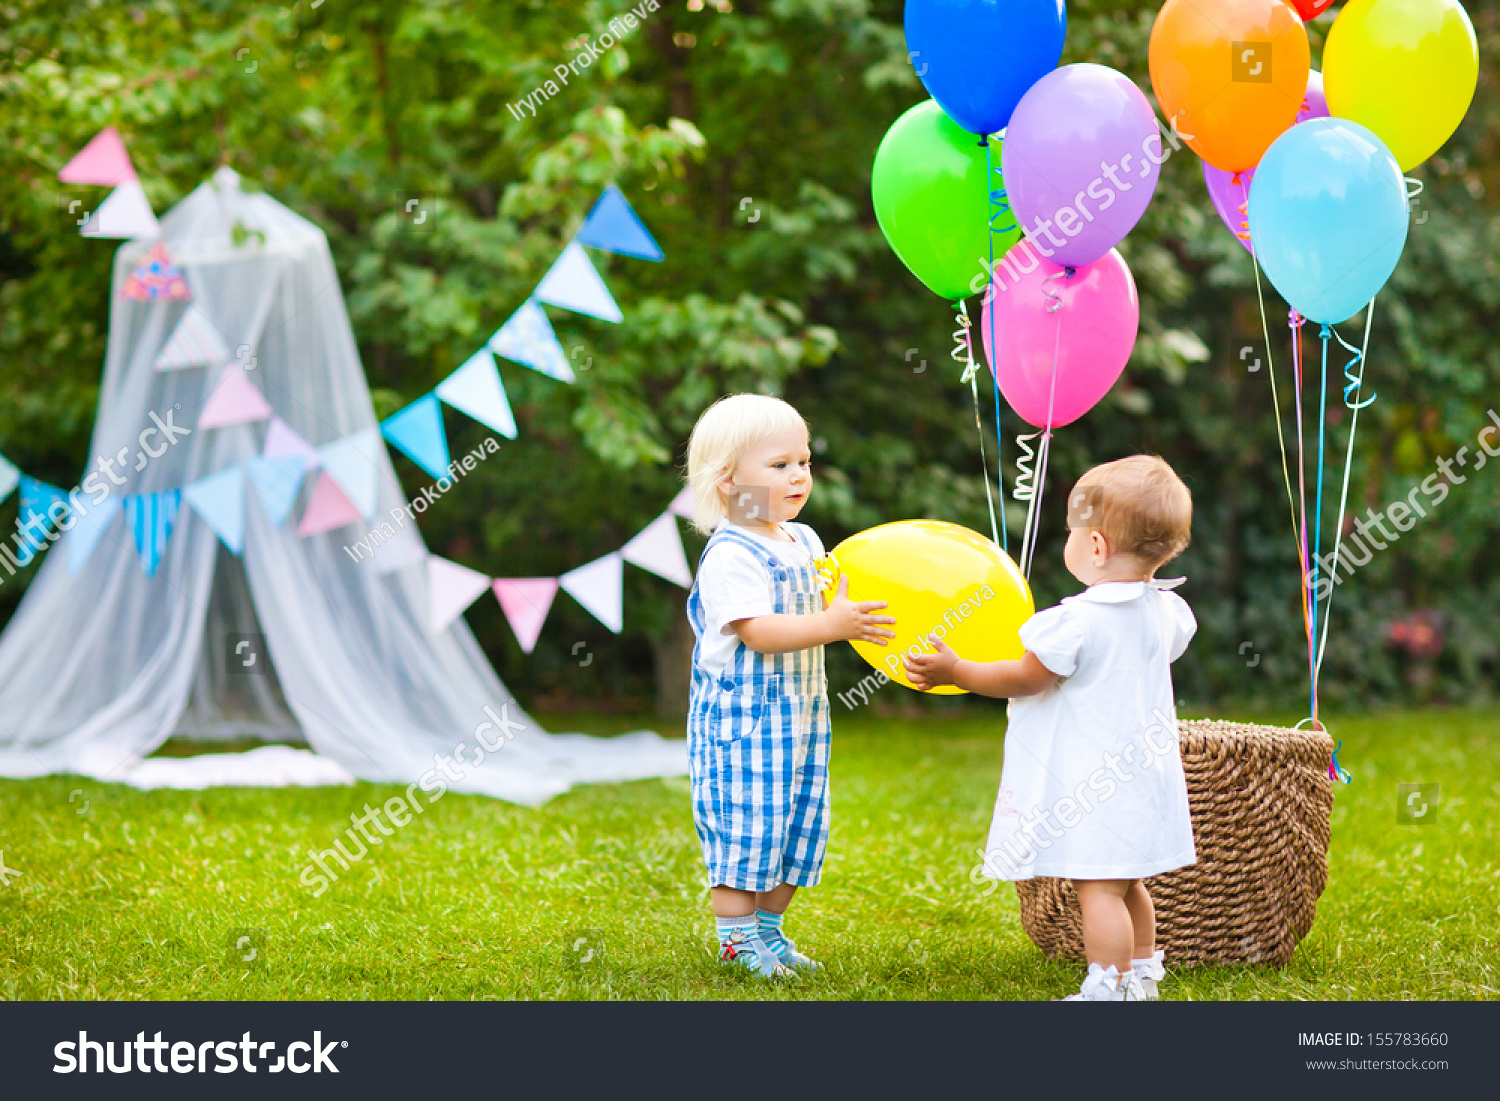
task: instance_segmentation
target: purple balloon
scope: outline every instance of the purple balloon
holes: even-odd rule
[[[1001,165],[1011,207],[1034,249],[1055,264],[1077,268],[1101,258],[1136,225],[1151,200],[1167,150],[1163,149],[1153,110],[1144,94],[1123,74],[1099,64],[1079,63],[1057,69],[1036,81],[1017,105],[1005,133]]]
[[[1249,188],[1254,176],[1254,168],[1235,173],[1219,169],[1203,161],[1202,166],[1205,183],[1214,209],[1226,226],[1247,250],[1251,249],[1248,215],[1248,202]],[[1331,117],[1323,91],[1323,79],[1319,71],[1310,69],[1307,88],[1302,107],[1295,117],[1294,125],[1311,119]]]

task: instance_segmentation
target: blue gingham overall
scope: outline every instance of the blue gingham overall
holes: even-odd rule
[[[694,817],[711,885],[763,892],[785,882],[801,887],[817,884],[826,848],[829,818],[828,775],[831,729],[823,647],[778,654],[762,654],[739,642],[721,674],[712,675],[698,663],[707,620],[696,581],[686,608],[698,642],[694,650],[688,736]],[[767,545],[729,524],[713,533],[703,556],[724,540],[740,543],[761,561],[772,579],[774,614],[811,614],[822,610],[822,580],[811,563],[797,567],[781,560]],[[818,551],[797,524],[786,526],[814,557]]]

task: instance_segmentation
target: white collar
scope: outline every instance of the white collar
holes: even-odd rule
[[[1066,598],[1065,601],[1076,600],[1095,603],[1108,604],[1124,603],[1137,598],[1149,588],[1159,591],[1175,589],[1186,581],[1185,577],[1166,579],[1152,579],[1145,581],[1126,581],[1097,583],[1082,592]]]

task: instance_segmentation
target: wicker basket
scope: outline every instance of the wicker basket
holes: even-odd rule
[[[1239,962],[1285,965],[1313,924],[1316,903],[1326,884],[1332,791],[1327,766],[1334,747],[1327,733],[1208,720],[1179,722],[1181,754],[1187,782],[1197,863],[1145,880],[1155,905],[1158,944],[1171,964]],[[1037,878],[1017,882],[1023,928],[1047,957],[1084,960],[1079,903],[1069,879]]]

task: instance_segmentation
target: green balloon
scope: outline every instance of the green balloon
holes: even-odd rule
[[[991,214],[989,191],[1003,187],[1000,172],[1002,142],[998,136],[989,137],[993,182],[986,182],[986,151],[973,134],[964,131],[944,113],[934,99],[910,108],[892,125],[878,148],[872,171],[872,197],[879,226],[893,250],[918,279],[944,299],[957,300],[982,291],[987,283],[991,244],[988,224]],[[997,262],[1022,235],[1015,219],[1008,211],[996,213],[992,256]]]

